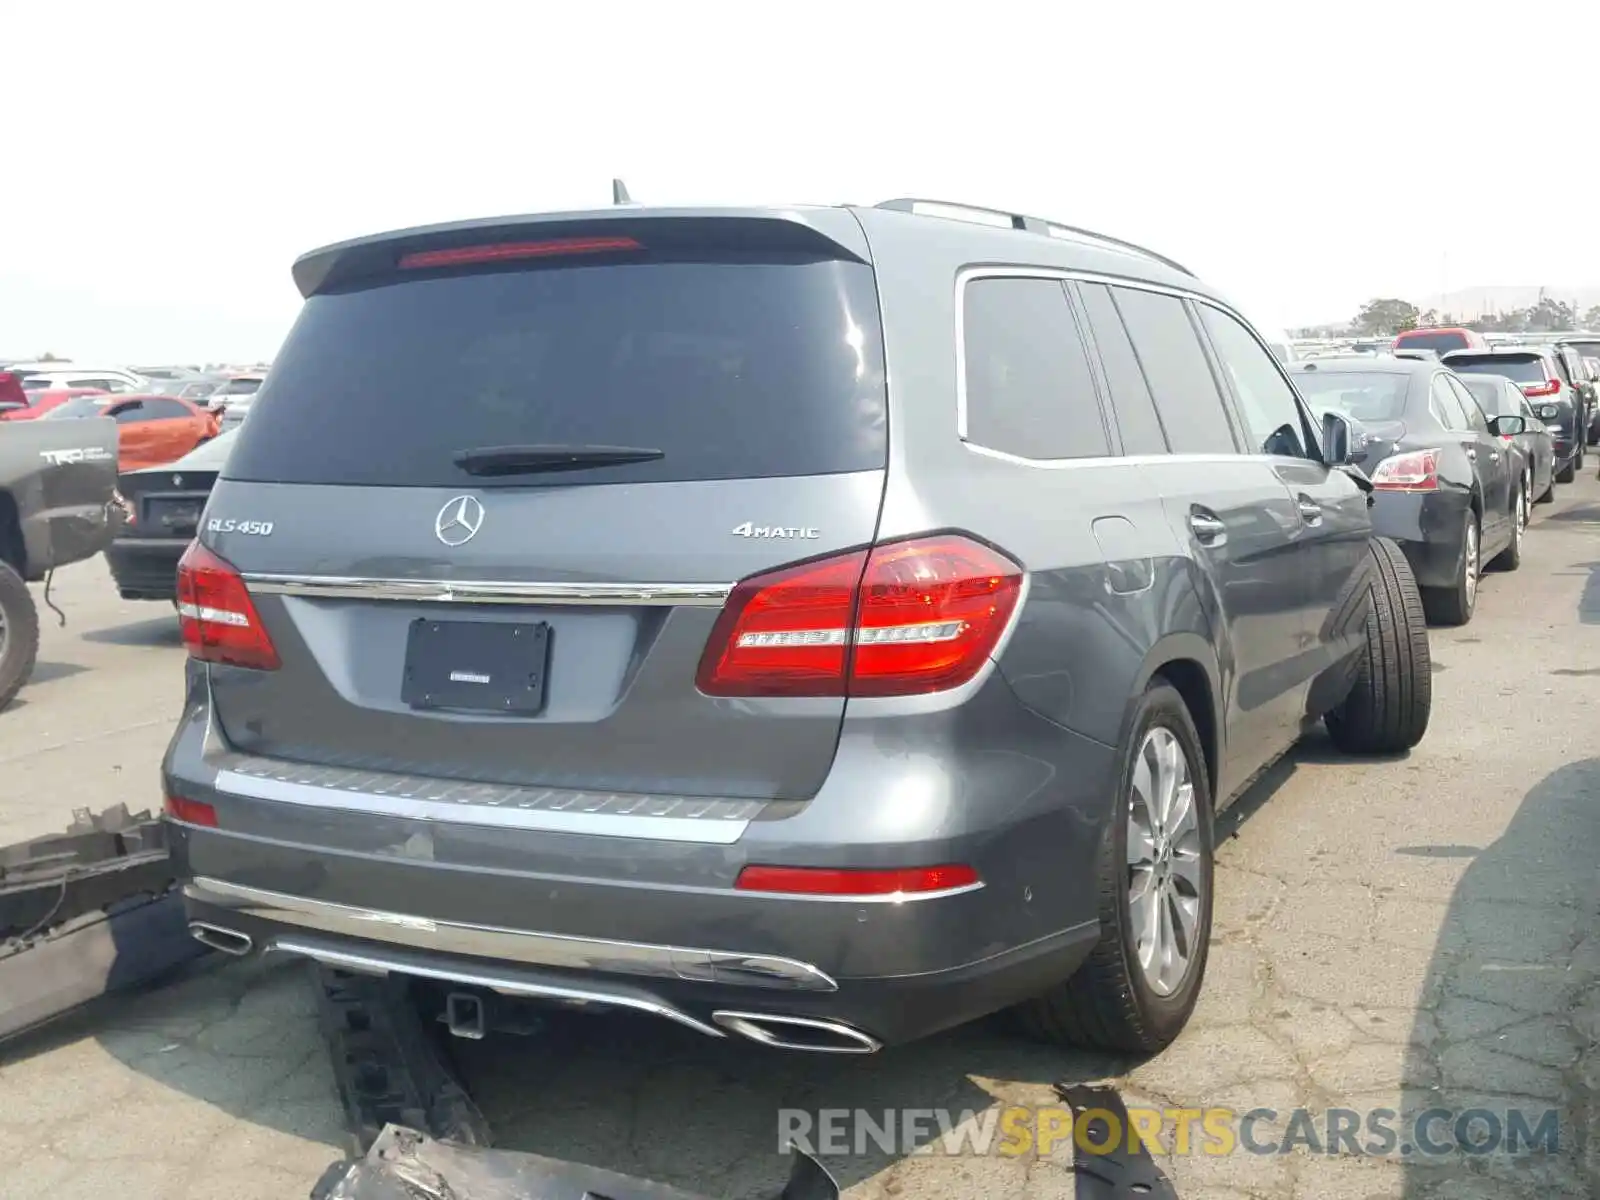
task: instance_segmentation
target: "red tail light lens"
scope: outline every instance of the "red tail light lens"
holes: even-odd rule
[[[626,237],[583,237],[531,242],[505,243],[423,251],[402,255],[397,266],[402,269],[412,269],[466,265],[580,254],[640,250],[644,247],[634,239]]]
[[[166,795],[164,809],[166,814],[177,821],[189,824],[214,828],[218,826],[218,819],[214,807],[209,804],[174,795]]]
[[[191,656],[200,660],[261,670],[277,670],[281,662],[252,602],[245,584],[236,568],[194,540],[179,561],[177,583],[181,636]]]
[[[707,695],[754,696],[886,696],[928,693],[958,686],[974,676],[996,646],[1015,609],[1024,575],[1017,563],[963,536],[943,535],[884,545],[782,569],[746,581],[735,588],[708,642],[696,681]]]
[[[979,882],[978,873],[971,867],[962,863],[936,866],[896,869],[840,869],[753,865],[742,868],[735,885],[738,890],[796,894],[844,896],[852,895],[874,896],[936,892],[971,886]]]
[[[1376,489],[1415,492],[1438,490],[1437,463],[1437,452],[1431,449],[1396,455],[1381,461],[1372,472],[1371,481]]]
[[[1549,380],[1541,384],[1528,384],[1520,385],[1524,395],[1530,397],[1539,397],[1555,395],[1559,393],[1561,386],[1560,382],[1556,380]]]

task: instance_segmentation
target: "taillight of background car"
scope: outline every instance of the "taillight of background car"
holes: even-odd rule
[[[1370,479],[1375,489],[1388,491],[1421,492],[1437,491],[1439,486],[1437,473],[1438,455],[1436,450],[1428,449],[1395,455],[1378,463],[1371,474]]]

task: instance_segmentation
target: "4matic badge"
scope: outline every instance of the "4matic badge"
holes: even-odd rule
[[[802,539],[811,540],[820,538],[820,531],[815,527],[771,526],[755,525],[749,521],[733,527],[732,535],[749,538],[780,539]]]

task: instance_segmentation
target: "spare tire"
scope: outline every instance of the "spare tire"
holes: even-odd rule
[[[1370,603],[1366,619],[1365,644],[1357,660],[1353,686],[1343,701],[1323,718],[1330,735],[1337,747],[1356,754],[1393,754],[1412,749],[1426,733],[1431,713],[1431,660],[1425,615],[1414,575],[1400,548],[1389,539],[1375,538],[1371,541]]]
[[[30,676],[37,658],[39,639],[38,615],[25,581],[10,566],[0,561],[0,710],[7,706]]]

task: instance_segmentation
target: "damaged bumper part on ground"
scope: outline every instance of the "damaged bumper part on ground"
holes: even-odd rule
[[[706,1200],[710,1198],[634,1177],[526,1153],[505,1151],[434,1140],[414,1130],[393,1126],[386,1129],[363,1159],[334,1165],[313,1193],[312,1200],[572,1200]],[[774,1200],[838,1200],[841,1191],[825,1169],[811,1157],[796,1152],[788,1183]]]
[[[163,824],[146,812],[133,816],[120,804],[96,816],[80,809],[66,833],[0,848],[0,1040],[23,1032],[103,995],[143,985],[205,952],[189,935],[171,869]]]

